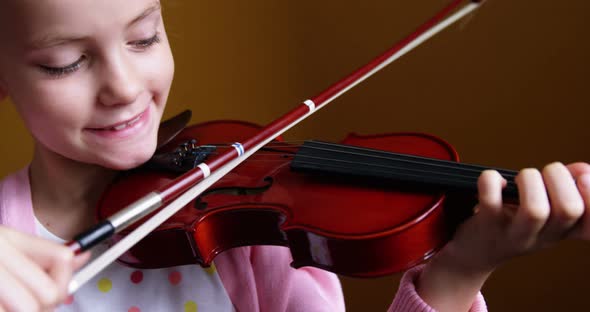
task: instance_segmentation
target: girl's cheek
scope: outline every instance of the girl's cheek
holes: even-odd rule
[[[151,77],[149,83],[155,94],[156,98],[157,104],[161,105],[165,105],[171,85],[173,80],[174,72],[174,62],[170,53],[163,53],[162,57],[159,58],[159,62],[157,62],[157,66],[153,67],[152,71],[144,74],[148,77]]]
[[[57,79],[43,81],[29,93],[29,101],[25,102],[27,106],[26,110],[33,114],[32,118],[39,119],[39,122],[57,122],[71,126],[81,124],[84,118],[89,114],[88,112],[92,107],[90,94],[84,87],[83,81],[76,82],[74,78],[65,80]]]

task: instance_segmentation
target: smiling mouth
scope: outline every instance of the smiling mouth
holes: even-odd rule
[[[91,130],[98,131],[119,131],[127,128],[132,126],[139,121],[140,121],[143,116],[145,112],[143,112],[138,115],[132,119],[125,122],[120,123],[113,126],[101,128],[90,128]]]
[[[142,115],[143,117],[143,112],[136,117],[129,121],[106,129],[107,130],[113,130],[118,131],[126,128],[131,126],[141,119]]]

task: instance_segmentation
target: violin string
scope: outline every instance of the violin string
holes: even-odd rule
[[[479,174],[484,170],[489,169],[493,169],[498,171],[505,177],[514,178],[517,172],[509,170],[456,162],[414,155],[397,153],[393,152],[376,150],[370,150],[375,153],[379,152],[385,155],[381,157],[361,152],[366,148],[361,147],[316,141],[314,143],[326,146],[336,146],[337,148],[324,147],[323,150],[328,151],[347,153],[352,155],[374,157],[384,159],[405,161],[420,164],[437,166],[443,168],[462,171],[470,171]],[[295,141],[287,141],[268,144],[262,149],[268,150],[267,147],[273,148],[276,147],[286,147],[293,148],[298,146],[292,146],[305,141],[297,140]],[[258,152],[257,155],[276,155],[276,152],[283,152],[287,153],[291,151],[281,151],[277,150],[271,153],[263,152]],[[219,144],[214,146],[222,147],[233,148],[228,144]],[[321,149],[316,147],[305,147],[312,149]],[[352,152],[353,149],[360,151],[358,152]],[[213,151],[212,155],[218,153]]]
[[[335,159],[312,156],[302,156],[302,158],[309,159],[321,160],[329,162],[329,166],[332,167],[351,168],[353,166],[359,167],[360,166],[364,166],[368,167],[368,170],[376,170],[381,173],[386,173],[393,177],[398,176],[411,176],[417,178],[422,178],[426,181],[435,179],[439,180],[443,179],[447,182],[453,184],[461,184],[467,182],[475,185],[478,176],[456,174],[440,172],[408,166],[385,165],[368,162],[364,162],[348,161],[340,159]],[[512,181],[508,181],[508,186],[513,186],[514,182]]]
[[[382,174],[385,173],[390,176],[395,176],[401,178],[409,178],[416,179],[420,178],[427,182],[437,182],[448,185],[465,186],[472,186],[476,185],[477,179],[482,170],[471,168],[463,168],[464,164],[449,162],[451,166],[438,160],[425,158],[426,161],[407,160],[405,155],[401,155],[394,154],[387,157],[371,155],[371,154],[347,151],[343,151],[339,149],[323,148],[319,148],[312,146],[306,146],[307,149],[328,151],[341,154],[344,153],[352,154],[356,156],[385,159],[389,161],[394,160],[394,165],[375,164],[375,162],[352,161],[334,157],[324,157],[304,155],[297,155],[298,159],[312,159],[308,163],[317,163],[317,161],[323,161],[328,163],[333,167],[347,168],[363,166],[367,167],[367,170],[377,171]],[[260,166],[274,161],[265,159],[256,160],[250,159],[249,162]],[[512,188],[516,187],[511,179],[511,174],[505,172],[504,176],[508,179],[508,183],[507,187]],[[458,173],[450,172],[443,172],[438,167],[442,167],[445,169],[458,171]],[[284,162],[284,159],[275,159],[274,162]],[[476,166],[479,168],[486,169],[486,167]],[[350,148],[345,145],[345,149]],[[277,153],[268,153],[275,155]]]
[[[467,179],[475,182],[483,170],[490,169],[496,169],[477,165],[466,164],[455,162],[435,159],[412,155],[401,154],[384,151],[378,151],[372,150],[372,152],[382,152],[384,156],[378,156],[362,152],[365,149],[356,147],[339,145],[331,143],[319,142],[313,142],[325,146],[335,146],[339,148],[333,148],[325,147],[321,148],[310,146],[305,148],[333,152],[373,158],[384,159],[390,161],[395,161],[402,163],[403,167],[386,167],[383,172],[388,172],[393,173],[403,171],[407,172],[412,170],[417,173],[426,174],[436,174],[458,179]],[[507,181],[511,184],[516,172],[501,169],[497,169]],[[283,162],[283,159],[270,160],[266,159],[250,159],[251,162],[256,163]],[[337,158],[315,157],[315,159],[332,162],[342,162],[342,160]],[[371,162],[349,162],[349,165],[361,165],[379,167]],[[444,173],[440,169],[454,170],[457,173]],[[257,155],[276,155],[276,153],[266,153],[258,152]],[[277,144],[271,144],[274,146],[287,146],[286,142]],[[361,151],[353,153],[353,149]],[[299,155],[300,158],[310,156],[305,156]],[[414,168],[407,165],[416,165]],[[393,170],[395,171],[387,171],[387,169]]]
[[[410,161],[406,159],[399,159],[383,157],[377,157],[386,159],[389,161],[391,160],[403,163],[403,167],[377,164],[373,162],[369,162],[347,161],[340,159],[324,158],[316,156],[309,156],[297,155],[300,157],[314,158],[319,160],[328,161],[329,166],[336,166],[336,163],[347,163],[348,166],[358,166],[363,165],[370,168],[381,168],[383,171],[393,175],[399,175],[410,172],[421,174],[420,177],[425,178],[443,178],[450,179],[449,182],[454,181],[458,183],[468,181],[474,183],[476,183],[478,177],[481,173],[481,170],[476,170],[472,169],[460,170],[464,168],[453,166],[442,166],[448,169],[462,171],[463,174],[441,172],[441,170],[432,170],[433,164],[429,163]],[[513,174],[508,175],[506,173],[504,176],[508,181],[508,186],[513,188]],[[358,153],[350,153],[353,154],[375,158],[375,155],[370,155]],[[440,169],[435,167],[441,164],[434,164],[434,169]],[[433,174],[437,174],[437,176],[432,176]]]
[[[512,170],[504,169],[472,164],[462,163],[454,161],[427,157],[416,155],[398,153],[386,151],[376,150],[370,150],[371,152],[378,153],[382,155],[392,156],[396,156],[405,159],[411,159],[415,160],[419,162],[431,163],[439,165],[443,165],[450,166],[454,168],[457,167],[461,169],[469,169],[478,171],[482,171],[488,169],[494,169],[509,176],[517,174]],[[366,148],[354,146],[343,146],[348,150],[357,150],[362,152],[367,150]],[[340,146],[332,143],[320,142],[323,145],[334,146],[338,147]]]
[[[471,180],[458,180],[452,176],[451,178],[445,177],[429,177],[425,179],[423,175],[414,170],[413,172],[398,172],[400,171],[392,171],[393,175],[391,177],[394,181],[401,182],[411,183],[416,182],[423,185],[428,186],[436,185],[445,188],[457,188],[461,190],[466,190],[476,191],[476,183]],[[343,167],[338,167],[337,164],[330,164],[331,169],[340,169]],[[511,192],[513,192],[514,186],[510,183],[506,188]],[[380,171],[376,176],[382,176],[383,171]],[[349,169],[347,166],[345,169]],[[335,171],[339,172],[338,170]]]
[[[344,153],[356,156],[361,156],[380,159],[391,160],[407,163],[434,167],[437,168],[453,170],[458,172],[473,173],[479,175],[483,171],[487,169],[494,169],[501,173],[503,177],[514,178],[517,173],[516,171],[463,163],[457,162],[414,155],[396,153],[378,150],[370,150],[371,154],[369,154],[365,148],[353,146],[345,146],[322,142],[313,142],[319,145],[330,146],[335,146],[336,148],[308,146],[305,148],[327,151],[337,153]]]

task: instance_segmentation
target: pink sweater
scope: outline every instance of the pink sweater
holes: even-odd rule
[[[254,246],[231,249],[218,255],[215,261],[218,274],[229,296],[237,310],[241,312],[268,311],[299,311],[303,312],[322,311],[330,312],[345,311],[344,300],[340,284],[336,275],[319,269],[309,267],[294,269],[289,266],[291,256],[287,248],[271,246]],[[0,182],[0,224],[15,228],[27,233],[36,234],[28,173],[28,167],[7,177]],[[417,294],[414,286],[414,282],[422,267],[417,267],[405,273],[399,289],[388,311],[434,312],[435,310],[428,306]],[[470,311],[475,312],[487,311],[483,297],[479,294]]]

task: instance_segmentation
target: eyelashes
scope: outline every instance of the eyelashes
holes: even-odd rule
[[[130,43],[137,48],[141,48],[143,49],[148,48],[158,43],[160,43],[161,40],[159,32],[155,34],[155,35],[149,38],[132,42]]]
[[[62,67],[52,67],[44,65],[38,65],[41,70],[47,74],[53,77],[58,77],[74,72],[80,68],[83,63],[86,59],[86,55],[82,55],[77,61],[69,65]]]
[[[46,74],[54,78],[58,78],[75,72],[82,67],[82,66],[88,59],[87,55],[83,55],[73,63],[66,66],[60,67],[55,67],[44,65],[38,65],[39,69]],[[155,35],[149,38],[130,42],[129,45],[135,49],[139,52],[144,51],[157,44],[161,42],[160,32],[157,32]]]

